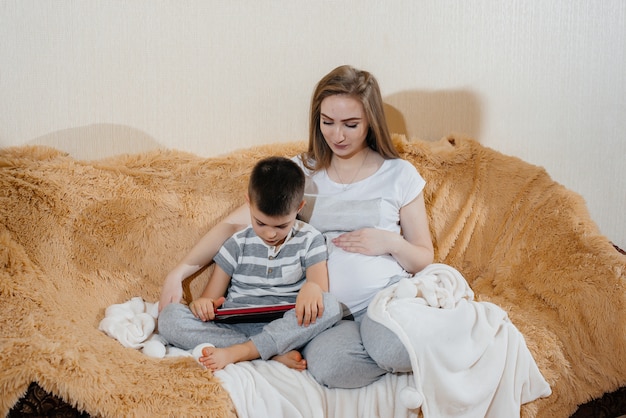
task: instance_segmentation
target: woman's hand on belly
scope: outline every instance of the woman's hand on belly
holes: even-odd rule
[[[399,245],[399,242],[403,239],[401,235],[397,233],[374,228],[365,228],[341,234],[332,240],[333,244],[338,247],[347,252],[356,253],[373,256],[389,254],[393,253],[395,248]]]

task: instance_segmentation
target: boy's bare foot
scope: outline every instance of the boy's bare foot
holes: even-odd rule
[[[307,367],[306,360],[302,356],[300,352],[296,350],[292,350],[282,355],[276,355],[271,359],[282,363],[288,367],[300,371],[304,371]]]
[[[202,354],[198,359],[199,362],[212,371],[220,370],[227,366],[227,365],[241,361],[251,360],[259,358],[259,354],[251,340],[242,344],[238,344],[223,348],[219,348],[207,346],[202,349]]]
[[[207,368],[214,371],[222,369],[227,365],[235,362],[234,357],[228,348],[205,347],[202,351],[202,356],[197,360]]]

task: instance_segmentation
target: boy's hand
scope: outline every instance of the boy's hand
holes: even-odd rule
[[[316,283],[306,282],[305,283],[300,290],[296,299],[296,316],[298,325],[302,325],[307,326],[312,323],[315,323],[317,318],[322,316],[324,311],[323,300],[323,293],[321,288]]]
[[[198,318],[204,322],[215,319],[215,309],[222,305],[226,299],[223,296],[215,300],[211,298],[201,297],[192,301],[189,305],[189,307],[194,316]]]

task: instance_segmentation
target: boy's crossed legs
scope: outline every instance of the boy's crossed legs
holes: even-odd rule
[[[159,333],[171,344],[183,349],[191,350],[204,343],[202,354],[197,360],[211,370],[221,369],[232,363],[260,358],[265,360],[273,359],[297,370],[305,370],[306,362],[297,350],[302,347],[321,332],[335,324],[341,317],[341,308],[334,296],[324,292],[324,314],[308,326],[298,326],[294,310],[287,311],[283,317],[268,323],[242,323],[228,324],[209,321],[204,322],[195,317],[186,305],[178,304],[169,304],[161,313],[159,319]],[[210,341],[214,347],[205,344]]]

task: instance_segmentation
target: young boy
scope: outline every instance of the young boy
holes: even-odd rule
[[[212,343],[215,347],[204,347],[199,362],[211,370],[219,370],[232,363],[260,358],[266,360],[271,358],[299,370],[306,368],[306,362],[296,349],[302,347],[316,335],[335,324],[341,318],[341,306],[328,292],[327,251],[323,235],[311,226],[295,218],[304,205],[304,173],[293,161],[280,157],[270,157],[260,161],[254,166],[249,181],[247,198],[252,224],[235,234],[224,243],[214,259],[214,270],[201,296],[190,303],[188,308],[183,305],[173,303],[165,307],[159,316],[159,332],[173,345],[189,350],[202,343]],[[215,322],[215,309],[219,307],[237,307],[253,305],[269,305],[295,302],[296,307],[280,318],[270,322],[248,323],[229,323]]]

